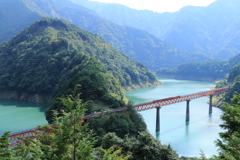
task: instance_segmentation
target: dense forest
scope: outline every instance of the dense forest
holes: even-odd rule
[[[186,63],[182,64],[175,68],[174,69],[162,68],[156,71],[157,76],[162,77],[177,79],[193,80],[202,81],[206,81],[213,82],[217,80],[223,79],[225,76],[229,71],[230,67],[229,68],[229,63],[225,62],[213,62],[203,63],[199,63],[195,62],[197,63]]]
[[[240,62],[240,54],[238,54],[230,59],[227,63],[227,61],[214,62],[198,63],[184,63],[175,68],[172,69],[168,68],[161,68],[156,71],[157,76],[162,77],[178,79],[192,80],[203,81],[216,82],[214,81],[225,79],[229,72],[234,66],[239,64]]]
[[[1,44],[0,49],[1,55],[1,78],[0,85],[2,90],[11,90],[44,93],[58,93],[70,79],[83,69],[90,63],[88,59],[94,60],[99,62],[90,62],[93,64],[102,63],[103,67],[99,67],[99,70],[106,70],[115,77],[125,89],[138,88],[141,86],[150,86],[158,83],[154,74],[141,64],[133,61],[124,54],[115,49],[99,36],[83,30],[63,20],[48,18],[36,22],[6,43]]]
[[[231,103],[231,99],[232,99],[234,94],[237,92],[239,93],[240,91],[240,86],[239,88],[240,81],[239,77],[240,73],[240,54],[237,55],[230,59],[228,63],[224,62],[219,62],[219,64],[222,63],[222,66],[219,66],[213,69],[213,70],[218,71],[222,71],[220,70],[224,68],[226,69],[224,70],[228,72],[224,74],[226,75],[222,75],[222,78],[221,78],[216,81],[216,88],[227,87],[230,89],[226,92],[219,95],[214,98],[216,98],[215,105],[221,107],[223,101],[224,102]],[[219,77],[219,75],[215,75],[215,81],[216,80],[217,80],[216,77]],[[202,78],[207,75],[203,75],[199,74],[202,75],[199,77],[201,80],[201,76],[203,77]],[[210,72],[212,69],[210,68],[209,69]],[[169,69],[165,69],[168,71],[169,71]],[[165,70],[163,69],[162,69],[163,71]],[[201,73],[202,72],[197,72],[200,73]]]
[[[223,87],[227,87],[229,88],[228,92],[221,94],[221,96],[219,97],[221,101],[228,102],[226,103],[231,103],[231,100],[233,96],[236,92],[240,93],[240,64],[238,64],[231,68],[231,69],[226,79],[221,80],[217,82],[216,87],[219,88]]]

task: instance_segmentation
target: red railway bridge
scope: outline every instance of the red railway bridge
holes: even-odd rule
[[[190,112],[189,108],[190,100],[208,96],[210,97],[209,105],[209,109],[208,113],[212,115],[212,96],[216,94],[222,93],[227,91],[229,89],[226,87],[224,88],[216,89],[192,94],[183,96],[178,96],[161,99],[139,104],[133,106],[136,110],[138,112],[152,109],[156,108],[156,131],[159,132],[160,130],[160,109],[161,107],[181,102],[185,101],[187,102],[186,109],[186,122],[190,122]],[[37,128],[33,128],[33,129],[23,131],[14,133],[9,137],[10,144],[11,148],[21,141],[19,137],[25,138],[23,137],[34,135],[36,130],[38,130]],[[127,109],[127,107],[120,107],[122,108],[114,109],[110,109],[100,112],[98,112],[84,116],[81,120],[85,122],[89,119],[100,115],[103,114],[114,112],[122,111]]]

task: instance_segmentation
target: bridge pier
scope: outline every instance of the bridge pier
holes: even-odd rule
[[[209,114],[212,114],[212,99],[213,95],[210,95],[209,108]]]
[[[186,110],[186,122],[189,122],[190,120],[189,108],[189,104],[190,100],[187,101]]]
[[[160,130],[160,107],[158,108],[156,108],[156,132],[159,132]]]

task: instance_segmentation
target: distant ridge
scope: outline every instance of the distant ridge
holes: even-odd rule
[[[24,29],[24,26],[16,29],[15,27],[24,22],[18,20],[17,16],[20,19],[26,19],[26,25],[32,22],[40,17],[52,17],[64,19],[84,29],[100,35],[106,40],[113,46],[123,52],[127,54],[130,58],[143,64],[148,68],[154,71],[159,68],[163,67],[167,67],[171,68],[176,66],[181,63],[190,62],[205,62],[209,58],[201,54],[191,54],[182,52],[169,45],[145,31],[129,27],[120,26],[113,23],[102,18],[95,12],[85,8],[85,7],[74,4],[67,0],[56,1],[52,0],[44,1],[46,0],[20,0],[10,0],[9,5],[5,6],[6,13],[5,17],[10,17],[6,19],[0,18],[1,24],[12,24],[3,30],[4,34],[8,35],[8,39],[14,35],[14,33],[10,34],[6,34],[11,30],[19,31]],[[14,11],[10,13],[6,11],[12,9],[16,1],[26,6],[18,8],[14,8]],[[23,12],[29,12],[30,15],[38,15],[32,20],[28,20],[24,14],[18,14]],[[11,21],[12,17],[17,19],[15,21]]]
[[[95,11],[103,17],[117,24],[142,29],[152,34],[176,48],[184,52],[193,53],[191,52],[201,53],[205,55],[218,57],[224,60],[228,60],[232,57],[240,53],[240,47],[238,43],[240,37],[239,33],[240,5],[240,0],[218,0],[206,7],[188,6],[184,7],[177,12],[171,13],[166,12],[164,13],[159,13],[146,10],[135,10],[119,4],[113,4],[96,2],[87,0],[70,0],[73,2],[89,8]]]

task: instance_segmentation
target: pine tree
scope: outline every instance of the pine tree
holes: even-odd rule
[[[9,131],[7,132],[6,132],[1,136],[0,137],[0,159],[3,160],[13,160],[17,159],[13,157],[14,153],[10,148],[10,142],[8,141],[8,137],[9,137],[11,132]]]
[[[239,93],[235,93],[234,97],[232,100],[232,104],[227,104],[226,102],[223,106],[224,110],[224,114],[221,117],[221,119],[225,122],[221,125],[220,125],[222,128],[226,130],[226,132],[220,133],[220,136],[221,140],[217,139],[216,144],[219,148],[220,146],[219,153],[219,157],[216,159],[233,160],[238,160],[240,156],[240,95]]]
[[[82,103],[80,98],[80,94],[78,94],[74,91],[73,95],[70,95],[66,98],[60,98],[61,102],[65,105],[69,112],[62,111],[62,116],[57,118],[58,113],[55,111],[55,117],[54,124],[51,126],[46,125],[44,126],[38,127],[38,131],[35,132],[36,136],[25,139],[16,147],[16,155],[25,159],[41,159],[54,160],[58,159],[65,160],[88,160],[93,159],[92,153],[95,149],[94,148],[95,140],[91,131],[90,132],[87,125],[83,125],[83,121],[79,120],[84,116],[85,107],[86,103]]]

